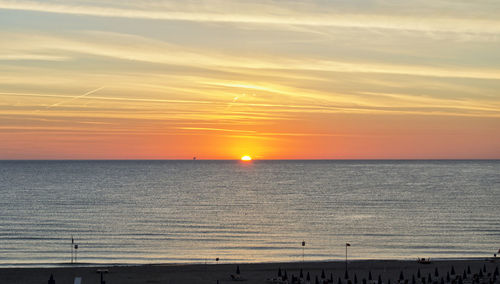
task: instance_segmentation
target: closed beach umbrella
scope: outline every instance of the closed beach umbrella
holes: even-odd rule
[[[464,269],[463,275],[463,279],[467,279],[467,275],[465,270]]]
[[[486,272],[486,267],[484,263],[483,266],[483,272]]]
[[[449,282],[450,282],[450,276],[449,272],[447,272],[446,281]]]
[[[333,283],[334,281],[333,277],[333,273],[331,273],[330,276],[330,281],[329,282]]]
[[[451,275],[455,275],[455,270],[453,265],[451,268]]]
[[[382,281],[381,276],[379,273],[378,280],[378,284],[382,284]]]
[[[315,284],[319,284],[319,280],[317,275],[316,274],[315,280]]]
[[[282,277],[282,272],[280,267],[278,270],[278,277]]]
[[[423,276],[421,280],[423,284],[427,283],[426,282],[426,278],[424,277]]]
[[[341,278],[339,276],[338,280],[338,284],[342,284]]]
[[[467,268],[467,274],[471,274],[471,270],[469,265]]]
[[[387,284],[391,284],[391,283],[390,279],[386,280],[388,281]]]
[[[444,284],[445,282],[443,277],[441,277],[441,284]]]
[[[368,280],[371,281],[372,280],[372,276],[371,271],[369,271]]]
[[[439,276],[438,270],[437,266],[435,269],[434,276],[437,277]]]
[[[238,264],[236,271],[236,274],[239,275],[240,273],[240,269]]]
[[[412,284],[416,284],[416,281],[415,276],[416,275],[412,274]]]
[[[403,271],[401,271],[399,276],[399,280],[404,280],[404,278]]]
[[[321,279],[325,279],[326,277],[324,269],[322,269],[321,275]]]
[[[421,273],[419,268],[418,267],[417,273],[417,277],[420,278],[421,278]]]
[[[349,279],[348,271],[346,269],[345,274],[345,279]]]
[[[299,279],[300,277],[302,280],[303,276],[303,271],[304,270],[300,269]]]
[[[288,279],[287,272],[285,269],[284,273],[283,280],[287,280]]]
[[[357,284],[358,282],[357,276],[358,275],[354,274],[354,284]]]
[[[480,269],[479,272],[479,277],[483,277],[483,270]]]
[[[495,277],[496,276],[500,275],[499,274],[499,270],[497,265],[494,272]]]
[[[461,277],[459,277],[458,284],[463,284],[463,281]]]
[[[309,281],[310,281],[310,274],[311,273],[307,272],[306,280]]]
[[[363,277],[362,282],[363,284],[367,284],[367,280],[364,278]]]
[[[432,278],[430,272],[428,275],[428,282],[431,283],[432,283]]]
[[[48,284],[55,284],[55,281],[52,274],[51,273],[49,280],[48,279]]]

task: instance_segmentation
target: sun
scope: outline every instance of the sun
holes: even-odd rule
[[[252,159],[250,156],[246,155],[240,158],[242,159],[240,160],[245,161],[251,161]]]

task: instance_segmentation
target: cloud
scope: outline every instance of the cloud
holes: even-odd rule
[[[384,62],[370,61],[358,62],[336,59],[320,59],[312,58],[306,55],[292,57],[275,55],[275,56],[257,55],[241,57],[236,51],[223,53],[213,50],[185,47],[134,35],[103,32],[88,32],[81,34],[79,38],[43,35],[22,34],[0,33],[9,48],[19,47],[18,54],[24,51],[30,54],[37,50],[52,51],[58,56],[75,56],[76,53],[107,57],[129,61],[134,61],[212,69],[221,71],[234,72],[245,71],[244,69],[269,69],[280,70],[358,73],[395,74],[432,77],[487,79],[500,80],[500,70],[494,66],[490,67],[463,67],[454,65],[444,66],[434,66],[414,64],[392,64]]]
[[[4,54],[0,54],[0,61],[21,61],[19,60],[26,61],[66,61],[70,59],[70,57],[68,56],[49,55],[37,54],[30,54],[22,53],[24,54],[14,53],[2,53]]]
[[[0,0],[0,9],[44,12],[50,13],[104,17],[182,21],[244,24],[274,25],[287,26],[293,25],[298,26],[356,28],[404,30],[427,32],[433,31],[467,33],[483,33],[498,34],[500,30],[500,21],[494,17],[489,18],[481,17],[466,18],[461,15],[432,15],[432,9],[424,10],[420,14],[400,13],[387,13],[387,11],[379,10],[373,13],[361,9],[355,10],[338,10],[331,8],[322,13],[320,9],[301,10],[300,13],[278,7],[278,5],[246,5],[242,2],[230,5],[232,9],[228,9],[225,5],[215,5],[220,10],[212,9],[179,9],[179,5],[154,5],[149,7],[145,4],[139,7],[122,5],[104,6],[99,6],[94,3],[90,5],[27,1],[16,1]],[[201,5],[197,7],[205,7]]]

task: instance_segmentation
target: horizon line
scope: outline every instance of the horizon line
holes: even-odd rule
[[[259,159],[254,158],[249,162],[258,161],[500,161],[500,158],[339,158],[341,159],[333,158],[310,158],[292,159],[294,158],[286,159],[288,158],[280,159]],[[180,159],[182,158],[174,159],[129,159],[125,158],[123,159],[0,159],[0,162],[13,161],[194,161],[192,162],[201,161],[242,161],[238,158],[232,159],[208,159],[198,158],[194,159],[190,158]]]

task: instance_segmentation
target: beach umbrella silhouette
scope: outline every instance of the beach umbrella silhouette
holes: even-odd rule
[[[51,273],[49,280],[48,279],[48,284],[55,284],[55,281],[53,276]]]
[[[322,269],[321,275],[321,279],[325,279],[326,277],[324,269]]]
[[[338,284],[342,284],[341,278],[339,276],[338,279]]]
[[[465,279],[467,279],[467,275],[465,270],[464,270],[462,278]]]
[[[387,284],[391,284],[391,282],[389,278]]]
[[[369,281],[374,280],[372,278],[372,274],[370,270],[369,272],[368,279]]]
[[[484,263],[483,266],[483,272],[486,272],[486,267]]]
[[[499,272],[498,267],[497,265],[494,271],[494,275],[497,276],[499,275]]]
[[[354,274],[354,284],[357,284],[358,282],[357,276],[358,275]]]
[[[432,279],[431,274],[430,272],[428,275],[428,282],[431,283],[432,283]]]
[[[299,277],[300,278],[302,279],[303,277],[303,270],[301,267]]]
[[[282,272],[280,267],[278,270],[278,277],[282,277]]]
[[[449,272],[447,272],[446,281],[449,282],[450,282],[450,276]]]
[[[319,280],[317,274],[315,277],[315,284],[319,284]]]
[[[426,282],[426,278],[424,277],[423,276],[421,280],[423,284],[427,283]]]
[[[382,281],[381,276],[379,273],[378,280],[378,284],[382,284]]]
[[[420,278],[421,278],[421,275],[420,268],[418,268],[417,273],[417,277]]]
[[[333,277],[333,273],[330,274],[330,278],[329,282],[333,283],[334,281]]]
[[[307,272],[306,280],[309,281],[310,281],[310,274],[311,273]]]
[[[459,277],[458,282],[458,284],[463,284],[463,281],[461,277]]]
[[[416,281],[415,276],[416,275],[412,274],[412,284],[416,284]]]
[[[345,279],[348,279],[349,277],[347,269],[345,272]]]
[[[287,280],[288,279],[287,272],[285,269],[284,273],[283,280]]]
[[[471,274],[471,270],[469,265],[468,264],[467,270],[467,274]]]
[[[441,277],[441,284],[444,284],[445,282],[443,277]]]
[[[362,281],[363,284],[367,284],[367,282],[366,278],[363,278]]]
[[[479,277],[483,277],[483,270],[480,269],[479,272]]]
[[[399,280],[404,280],[404,278],[403,271],[401,271],[399,276]]]
[[[451,275],[455,275],[455,270],[453,265],[451,268]]]
[[[239,275],[240,274],[240,270],[239,265],[237,265],[236,274]]]
[[[437,277],[439,276],[439,274],[438,269],[436,266],[434,274],[436,278]]]

